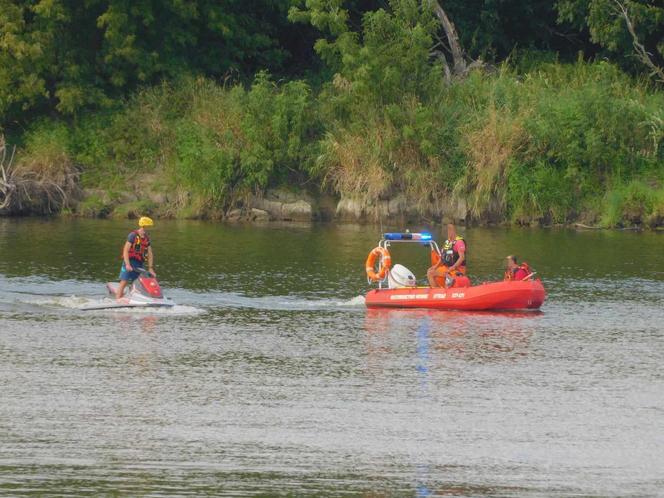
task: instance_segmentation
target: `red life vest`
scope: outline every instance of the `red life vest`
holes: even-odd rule
[[[150,246],[150,242],[149,237],[146,232],[142,237],[138,231],[139,230],[135,230],[130,233],[135,234],[134,243],[130,247],[128,252],[129,258],[142,262],[147,259],[148,251],[148,247]]]
[[[505,280],[513,281],[519,281],[523,280],[531,274],[532,270],[526,262],[524,262],[516,267],[512,269],[505,272]]]

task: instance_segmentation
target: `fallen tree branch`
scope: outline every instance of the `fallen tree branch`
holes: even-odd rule
[[[577,228],[593,230],[600,230],[604,227],[587,225],[583,223],[578,222],[573,224]]]

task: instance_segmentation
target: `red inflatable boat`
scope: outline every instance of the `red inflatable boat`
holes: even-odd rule
[[[454,310],[507,310],[538,309],[542,304],[546,296],[544,288],[540,280],[528,280],[526,281],[505,281],[489,283],[468,287],[442,288],[418,287],[388,289],[390,288],[374,289],[368,292],[365,299],[366,306],[370,308],[385,307],[410,308],[424,308]]]
[[[440,254],[440,250],[430,234],[426,233],[385,233],[376,248],[370,252],[365,265],[368,281],[378,283],[378,289],[369,290],[365,298],[367,308],[425,308],[447,310],[486,311],[487,310],[519,310],[538,309],[543,303],[546,297],[545,289],[539,279],[533,279],[534,272],[519,281],[501,281],[472,286],[466,277],[458,277],[449,288],[417,287],[414,275],[406,268],[400,265],[391,266],[389,250],[391,243],[400,242],[409,242],[429,246],[432,256]]]

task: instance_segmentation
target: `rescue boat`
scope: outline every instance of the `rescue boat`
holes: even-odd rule
[[[378,288],[370,290],[365,297],[365,303],[368,308],[427,308],[431,309],[472,311],[533,310],[539,309],[547,296],[542,282],[531,274],[519,281],[500,281],[471,285],[469,278],[461,277],[449,283],[448,288],[418,287],[414,275],[406,268],[398,264],[392,267],[389,248],[392,243],[407,242],[427,245],[431,248],[432,260],[440,254],[440,250],[430,234],[426,233],[385,233],[376,248],[370,252],[365,266],[368,282],[377,284]]]

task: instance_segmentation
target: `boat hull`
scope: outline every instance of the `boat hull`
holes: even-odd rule
[[[510,310],[539,309],[546,297],[546,292],[540,280],[530,281],[507,281],[488,283],[470,287],[445,289],[424,287],[391,289],[374,289],[368,292],[365,299],[366,307],[371,308],[421,308],[476,311],[489,310]]]

